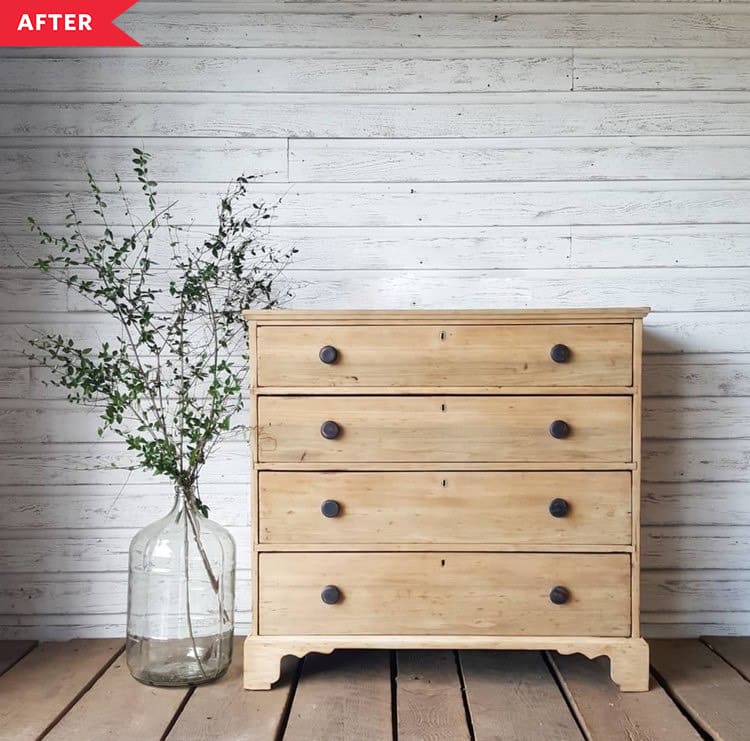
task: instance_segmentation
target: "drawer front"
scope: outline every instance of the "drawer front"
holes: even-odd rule
[[[259,326],[258,331],[258,382],[260,386],[288,387],[525,386],[630,386],[632,381],[632,326],[628,324],[593,325],[443,326]],[[552,347],[564,345],[568,353],[558,347],[557,362],[551,358]]]
[[[261,553],[259,569],[260,635],[396,635],[574,635],[625,636],[630,634],[630,558],[625,554],[429,553]],[[567,589],[567,603],[554,604],[550,594],[556,586]],[[326,604],[322,597],[325,587],[334,586],[337,591],[326,590],[325,597],[334,604]]]
[[[631,474],[627,472],[382,472],[345,473],[277,472],[263,471],[259,477],[259,538],[261,543],[346,545],[357,544],[529,544],[626,545],[631,543]]]
[[[631,458],[631,397],[597,396],[519,396],[445,396],[283,397],[258,397],[258,461],[263,462],[538,462],[629,462]],[[566,422],[568,432],[563,438],[554,437],[550,428],[554,421]],[[561,435],[566,429],[556,425],[554,432]]]

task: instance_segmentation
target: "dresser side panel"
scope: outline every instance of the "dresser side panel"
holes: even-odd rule
[[[632,408],[633,462],[637,465],[632,476],[632,523],[633,529],[632,542],[634,549],[631,557],[632,561],[631,587],[632,623],[632,637],[640,637],[640,578],[641,508],[642,444],[641,440],[642,432],[642,364],[643,342],[643,319],[635,319],[633,330],[633,379],[634,391]]]
[[[243,559],[249,557],[251,586],[250,596],[251,606],[251,633],[258,635],[259,617],[259,581],[258,577],[259,557],[257,546],[258,542],[258,480],[257,451],[258,447],[257,430],[257,371],[258,363],[257,322],[250,320],[247,324],[248,356],[248,409],[250,450],[249,501],[249,524],[251,535],[251,553],[239,556]]]

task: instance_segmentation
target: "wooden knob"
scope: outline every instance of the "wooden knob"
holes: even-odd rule
[[[341,430],[339,425],[335,421],[327,420],[321,425],[320,432],[323,438],[330,440],[336,439],[339,435]]]
[[[341,597],[341,591],[334,585],[326,585],[321,592],[321,599],[325,604],[332,605],[337,603]]]
[[[567,438],[570,433],[570,427],[568,423],[563,420],[554,420],[549,427],[549,432],[551,436],[557,439]]]
[[[571,354],[570,348],[563,344],[555,344],[550,351],[550,358],[556,363],[565,363],[569,361]]]
[[[569,504],[564,498],[555,498],[550,502],[549,509],[550,514],[554,517],[559,518],[565,517],[569,511]]]
[[[340,512],[340,504],[335,500],[330,499],[323,501],[320,508],[323,515],[328,518],[333,518],[338,516]]]
[[[549,595],[550,600],[553,604],[560,605],[567,603],[570,597],[570,592],[565,586],[554,586]]]
[[[338,352],[335,347],[330,345],[326,345],[320,349],[319,354],[320,361],[326,364],[333,364],[337,361],[338,357]]]

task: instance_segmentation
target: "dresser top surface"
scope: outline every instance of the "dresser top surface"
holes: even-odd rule
[[[645,317],[650,311],[650,307],[611,307],[607,308],[551,309],[471,310],[288,310],[284,309],[262,310],[247,310],[242,313],[247,321],[263,323],[289,323],[360,321],[386,321],[399,323],[418,322],[451,322],[494,323],[538,321],[575,321],[620,320],[629,321]]]

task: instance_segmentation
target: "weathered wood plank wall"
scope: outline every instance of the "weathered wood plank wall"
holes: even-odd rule
[[[124,627],[126,547],[133,531],[165,510],[170,487],[108,467],[127,458],[117,441],[95,437],[96,421],[43,385],[45,374],[21,357],[19,335],[46,326],[89,340],[105,339],[112,329],[76,298],[25,268],[37,249],[23,227],[32,212],[53,227],[62,223],[66,192],[81,193],[83,160],[105,179],[114,168],[125,174],[132,145],[155,152],[154,169],[164,196],[179,198],[179,212],[199,230],[212,224],[215,197],[239,171],[260,174],[257,197],[282,198],[268,240],[298,246],[296,306],[390,308],[651,305],[655,312],[646,322],[643,618],[647,635],[750,632],[750,82],[750,4],[743,2],[363,2],[141,2],[121,22],[147,49],[5,49],[0,56],[0,310],[0,632],[12,636],[120,635]],[[248,626],[247,448],[241,441],[225,445],[206,471],[204,491],[218,518],[231,527],[240,545],[239,627]]]

